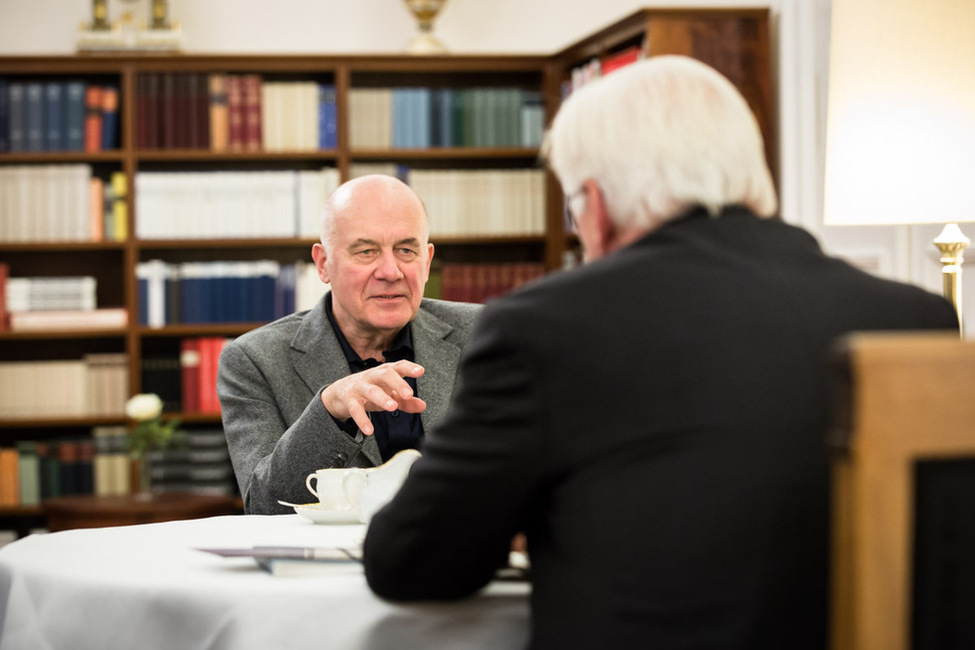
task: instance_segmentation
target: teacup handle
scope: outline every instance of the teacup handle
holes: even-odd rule
[[[316,490],[312,487],[311,483],[312,479],[317,479],[317,473],[310,473],[306,478],[306,487],[315,497],[320,499],[319,495]]]

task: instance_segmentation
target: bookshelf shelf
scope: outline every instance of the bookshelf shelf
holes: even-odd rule
[[[139,241],[139,248],[144,251],[174,249],[194,249],[202,251],[222,249],[281,248],[294,249],[309,248],[319,240],[311,238],[256,238],[214,239],[180,239],[164,240],[156,239]]]
[[[0,332],[0,341],[39,341],[59,339],[74,340],[112,338],[124,338],[129,330],[111,329],[96,329],[92,330],[82,329],[72,329],[68,330],[26,331]]]
[[[215,152],[207,150],[185,149],[164,149],[162,150],[139,150],[136,154],[140,161],[151,162],[204,162],[208,163],[225,162],[296,162],[307,161],[334,162],[338,156],[337,150],[331,149],[312,151],[300,151],[302,150],[268,152],[264,151],[250,152]]]
[[[46,253],[69,252],[122,252],[126,246],[124,242],[108,241],[97,242],[53,241],[51,242],[26,242],[22,243],[10,242],[0,242],[0,253]]]
[[[253,322],[249,323],[221,323],[199,324],[172,324],[157,328],[141,326],[138,329],[138,335],[145,338],[150,338],[204,336],[237,336],[264,324],[263,322]]]
[[[0,164],[17,164],[40,163],[52,164],[75,163],[120,163],[125,159],[125,154],[119,150],[92,152],[52,152],[22,153],[0,153]]]
[[[536,148],[522,147],[440,147],[436,148],[410,149],[405,148],[387,149],[353,149],[350,153],[350,158],[362,160],[432,160],[481,159],[485,160],[502,159],[537,159],[540,151]]]
[[[0,419],[0,434],[6,429],[25,429],[48,430],[79,428],[88,428],[96,426],[125,424],[126,418],[120,414],[116,416],[94,416],[72,417],[40,417]]]

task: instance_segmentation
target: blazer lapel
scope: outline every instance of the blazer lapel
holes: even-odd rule
[[[291,362],[295,372],[307,386],[312,395],[316,394],[321,387],[349,375],[349,365],[325,313],[325,298],[322,298],[306,316],[291,342]],[[357,431],[356,440],[362,444],[361,451],[376,467],[383,462],[378,447],[373,437],[367,437]]]
[[[307,314],[291,342],[291,361],[296,373],[314,395],[323,385],[331,383],[349,374],[349,366],[325,313],[324,297]]]
[[[433,427],[442,420],[449,406],[461,353],[460,348],[445,339],[453,329],[451,325],[421,309],[413,321],[411,332],[413,339],[416,362],[425,368],[425,372],[417,381],[419,397],[425,401],[427,406],[421,417],[425,435],[429,434]]]

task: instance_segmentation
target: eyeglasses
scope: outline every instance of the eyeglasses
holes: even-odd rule
[[[572,203],[577,200],[580,196],[584,196],[586,188],[581,186],[578,190],[569,194],[564,196],[564,229],[568,232],[578,233],[577,212],[572,208]]]

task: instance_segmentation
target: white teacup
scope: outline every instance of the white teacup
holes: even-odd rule
[[[360,468],[325,468],[308,475],[306,479],[306,486],[309,491],[318,498],[322,507],[329,510],[340,511],[353,510],[358,516],[361,497],[368,480],[365,470]],[[315,486],[311,485],[314,480]]]

